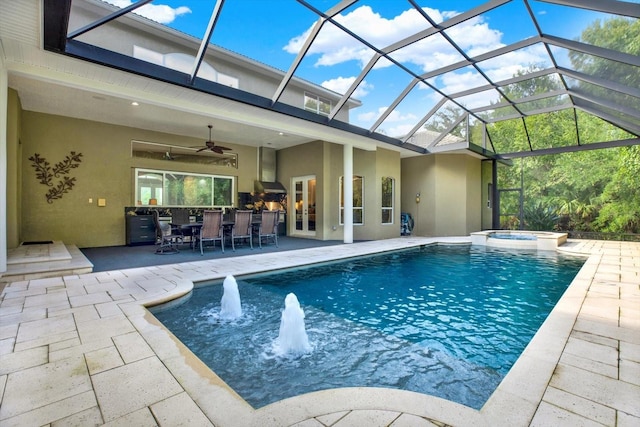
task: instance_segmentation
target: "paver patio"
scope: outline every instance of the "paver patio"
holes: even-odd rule
[[[494,394],[480,411],[434,397],[406,391],[369,388],[334,389],[296,397],[254,410],[164,329],[142,305],[170,300],[189,292],[195,282],[336,259],[433,243],[469,243],[469,238],[429,238],[411,237],[287,252],[287,257],[277,253],[251,255],[223,260],[209,259],[197,262],[12,282],[3,289],[0,302],[0,426],[50,425],[171,426],[179,425],[256,426],[319,426],[388,425],[397,426],[466,425],[553,426],[557,425],[640,426],[640,243],[593,241],[570,241],[560,250],[589,256],[587,261],[552,313]]]

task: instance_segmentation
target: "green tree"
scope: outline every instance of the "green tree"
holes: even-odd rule
[[[620,233],[640,233],[640,145],[620,148],[620,154],[618,158],[618,168],[604,190],[602,197],[602,208],[596,221],[596,226],[603,231]]]
[[[498,188],[520,188],[521,178],[524,182],[524,200],[525,222],[532,223],[525,217],[542,216],[547,212],[558,212],[560,216],[559,228],[589,231],[638,232],[640,205],[638,178],[640,174],[640,157],[638,146],[628,148],[618,148],[532,157],[517,160],[512,168],[502,167],[499,172]],[[571,109],[535,115],[526,118],[495,122],[488,126],[488,132],[497,151],[501,153],[590,143],[630,138],[634,136],[597,117],[582,111],[573,112]],[[604,22],[596,21],[583,32],[581,40],[587,43],[636,55],[640,54],[640,21],[617,18]],[[640,87],[640,74],[636,67],[574,51],[568,51],[573,67],[578,71],[632,87]],[[521,81],[504,89],[505,96],[511,101],[557,89],[558,81],[554,76]],[[638,99],[628,94],[619,93],[584,82],[577,81],[581,91],[628,107],[638,105]],[[555,105],[561,98],[541,98],[527,106],[532,109]],[[513,212],[515,200],[510,200],[504,210]],[[509,112],[497,111],[495,118]],[[525,74],[537,69],[533,65]]]

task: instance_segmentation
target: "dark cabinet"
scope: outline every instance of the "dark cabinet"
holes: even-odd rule
[[[156,229],[152,215],[126,215],[126,243],[128,246],[149,244],[154,244],[156,240]]]

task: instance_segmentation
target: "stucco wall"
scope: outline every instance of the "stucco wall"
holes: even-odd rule
[[[414,234],[424,236],[451,236],[466,235],[481,228],[481,161],[471,156],[456,154],[440,154],[402,159],[402,210],[411,213],[415,221]],[[415,201],[417,192],[420,193],[420,204]]]
[[[258,148],[224,143],[238,153],[238,169],[149,159],[131,158],[131,139],[187,146],[202,145],[202,140],[137,129],[20,110],[17,97],[10,98],[10,123],[14,124],[16,130],[9,130],[20,160],[16,167],[15,183],[9,182],[8,196],[22,204],[10,210],[8,223],[13,244],[22,241],[59,240],[82,247],[123,245],[125,241],[124,207],[134,205],[134,168],[141,168],[237,176],[237,192],[252,192],[257,175]],[[415,235],[466,235],[481,228],[482,189],[480,160],[464,155],[446,155],[424,156],[400,160],[399,153],[388,150],[366,151],[354,149],[354,174],[365,176],[365,225],[354,226],[354,240],[397,237],[400,232],[400,211],[411,212],[416,222]],[[277,178],[291,191],[291,176],[315,175],[317,179],[317,232],[315,238],[326,240],[341,240],[344,232],[339,224],[339,177],[343,174],[342,146],[319,141],[277,152]],[[76,179],[73,189],[51,204],[45,198],[48,187],[39,182],[29,158],[37,153],[52,165],[63,160],[72,151],[82,153],[82,163],[68,175]],[[396,208],[393,225],[381,225],[381,179],[384,175],[396,178]],[[97,198],[106,198],[106,207],[97,207]],[[421,192],[421,203],[415,204],[416,192]]]
[[[339,181],[343,173],[343,146],[319,141],[278,151],[278,178],[289,190],[291,186],[291,178],[297,176],[315,175],[317,180],[317,211],[316,234],[314,238],[322,240],[340,240],[344,238],[343,227],[339,222]],[[364,225],[354,225],[354,232],[353,236],[355,240],[366,240],[396,237],[400,236],[400,158],[399,153],[388,150],[367,151],[354,149],[354,175],[364,176]],[[392,177],[396,180],[396,210],[394,214],[394,224],[381,225],[381,179],[384,175]],[[292,214],[292,196],[288,202],[290,215]],[[289,226],[290,232],[294,222],[290,217]]]
[[[288,226],[287,234],[291,234],[295,227],[294,206],[295,198],[293,185],[291,181],[294,177],[313,175],[316,177],[316,226],[317,232],[315,238],[323,240],[324,212],[323,208],[325,188],[323,180],[324,174],[323,161],[324,155],[324,143],[319,141],[309,143],[277,151],[277,168],[276,173],[278,181],[284,185],[288,193],[288,203],[287,210],[289,217],[287,222]]]
[[[178,145],[193,146],[202,144],[203,140],[189,138],[132,128],[45,114],[23,111],[21,125],[22,159],[22,209],[21,240],[26,241],[59,240],[82,247],[110,246],[123,245],[125,241],[124,207],[134,205],[134,167],[153,169],[237,176],[237,191],[245,192],[252,191],[257,177],[257,148],[228,144],[238,155],[238,169],[131,157],[131,139]],[[29,157],[37,153],[53,165],[63,160],[72,151],[82,154],[82,163],[67,176],[76,178],[75,186],[60,199],[47,204],[46,195],[48,187],[39,182]],[[97,198],[106,198],[106,207],[97,207]]]
[[[20,161],[22,148],[20,141],[21,105],[17,94],[14,90],[8,89],[7,112],[8,115],[6,133],[7,131],[7,165],[6,198],[7,248],[16,248],[21,242],[21,184],[22,162]]]
[[[435,156],[420,156],[402,159],[401,164],[402,173],[401,174],[402,185],[401,198],[401,211],[410,213],[414,220],[414,226],[413,235],[430,236],[434,235],[436,226],[435,217],[435,210],[436,198],[435,187],[436,183],[435,172]],[[416,203],[416,195],[420,193],[420,202]]]

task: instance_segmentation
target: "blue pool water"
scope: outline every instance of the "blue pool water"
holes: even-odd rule
[[[244,315],[236,321],[226,321],[219,317],[222,288],[220,283],[197,288],[179,304],[152,308],[153,314],[204,362],[255,408],[284,398],[322,389],[352,386],[388,387],[435,395],[479,409],[502,380],[583,264],[583,259],[563,256],[552,252],[518,251],[471,246],[438,246],[357,259],[326,265],[237,280]],[[313,351],[303,356],[278,356],[272,345],[278,334],[285,295],[295,292],[306,315],[306,328]]]

